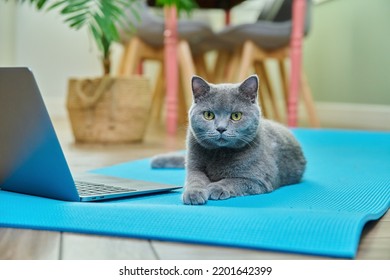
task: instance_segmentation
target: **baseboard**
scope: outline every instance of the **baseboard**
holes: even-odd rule
[[[322,127],[328,127],[373,130],[390,130],[390,105],[360,104],[346,103],[316,102],[316,108]]]

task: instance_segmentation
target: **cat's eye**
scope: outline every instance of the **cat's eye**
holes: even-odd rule
[[[203,117],[207,120],[213,120],[215,117],[214,113],[209,111],[205,111],[203,114]]]
[[[231,120],[235,121],[239,121],[242,117],[242,113],[240,112],[235,112],[231,114]]]

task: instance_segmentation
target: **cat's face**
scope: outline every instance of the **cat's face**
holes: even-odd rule
[[[222,84],[216,85],[208,83],[199,77],[194,76],[192,80],[192,87],[194,99],[189,115],[190,123],[190,128],[199,144],[208,149],[225,148],[241,148],[247,145],[253,140],[256,135],[260,120],[260,109],[257,101],[258,83],[258,79],[255,75],[250,77],[240,84]]]

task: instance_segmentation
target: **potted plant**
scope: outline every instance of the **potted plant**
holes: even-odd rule
[[[64,21],[70,28],[78,30],[86,26],[101,54],[103,76],[92,79],[70,79],[68,85],[67,108],[76,142],[116,143],[142,141],[145,132],[152,98],[148,79],[140,76],[126,77],[113,77],[110,73],[111,68],[110,49],[114,42],[120,41],[119,27],[123,30],[131,30],[133,26],[131,21],[126,18],[126,13],[129,9],[135,18],[139,18],[136,4],[137,0],[27,0],[39,10],[52,11],[57,11],[64,17]]]
[[[86,26],[101,53],[102,67],[104,71],[102,76],[94,79],[70,79],[68,88],[67,107],[74,135],[77,142],[129,142],[142,140],[146,127],[152,100],[149,82],[146,78],[138,76],[130,77],[111,77],[110,72],[111,67],[110,48],[114,42],[120,42],[120,33],[118,28],[131,31],[133,27],[132,21],[126,17],[127,11],[131,11],[133,17],[139,20],[137,0],[26,0],[35,5],[38,10],[57,11],[64,17],[64,21],[69,27],[78,30]],[[166,6],[174,6],[180,11],[185,10],[188,14],[196,5],[194,0],[157,0],[157,5]]]

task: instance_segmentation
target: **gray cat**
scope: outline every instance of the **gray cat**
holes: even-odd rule
[[[187,137],[187,151],[185,163],[187,171],[183,200],[184,204],[205,204],[208,199],[217,200],[246,195],[259,194],[270,192],[281,186],[298,183],[302,178],[306,165],[306,161],[300,146],[288,129],[281,125],[266,119],[262,118],[257,96],[259,85],[258,77],[254,74],[239,84],[211,84],[196,75],[192,79],[192,88],[194,100],[189,112],[189,127]],[[151,163],[155,167],[169,166],[174,168],[175,163],[183,164],[182,156],[170,156],[158,157]]]

